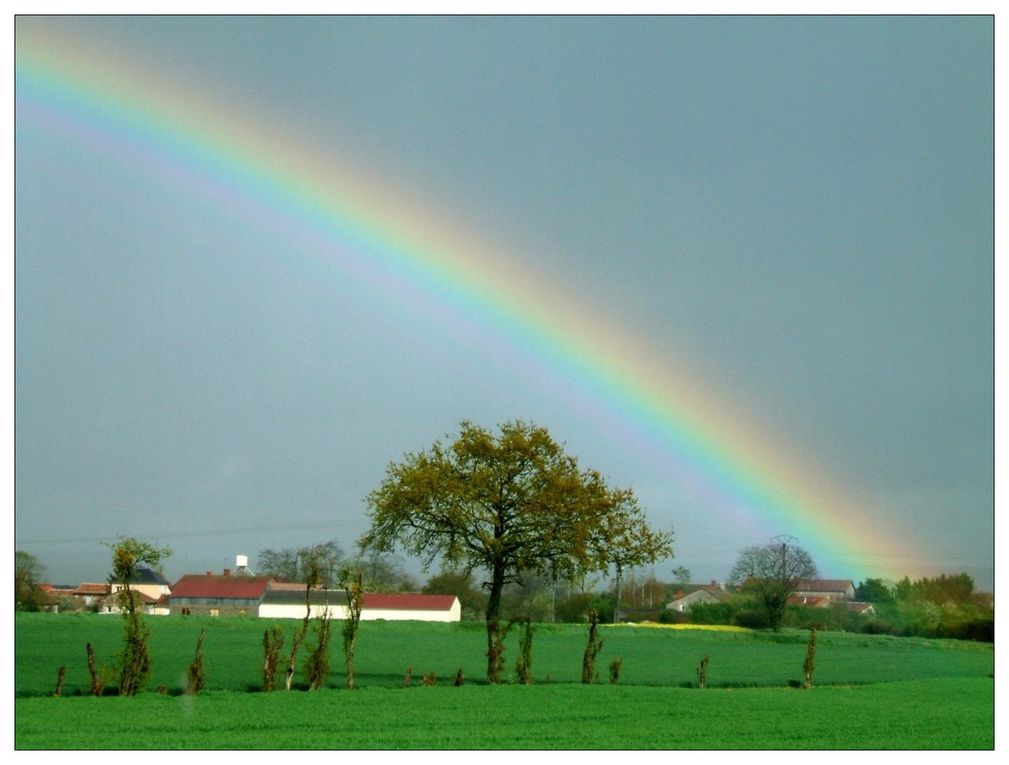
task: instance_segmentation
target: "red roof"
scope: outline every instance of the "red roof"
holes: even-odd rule
[[[146,605],[154,605],[160,602],[160,598],[155,598],[138,590],[132,590],[134,596]],[[124,590],[120,590],[115,593],[109,594],[102,602],[103,604],[118,605],[120,598],[120,592],[124,592]]]
[[[366,593],[364,597],[362,609],[413,610],[446,611],[451,609],[457,598],[453,595],[405,594],[388,594]]]
[[[102,583],[82,583],[75,589],[75,594],[84,595],[105,594],[109,593],[110,587],[108,584]]]
[[[267,577],[225,576],[217,575],[185,575],[172,587],[171,598],[213,598],[258,599],[262,596],[271,580]]]

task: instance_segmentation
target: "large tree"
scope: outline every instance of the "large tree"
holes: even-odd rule
[[[37,557],[25,551],[17,550],[15,554],[15,610],[38,611],[46,602],[46,596],[40,586],[44,573],[44,567]]]
[[[747,591],[756,596],[766,613],[769,625],[775,632],[779,630],[783,619],[788,597],[794,592],[799,581],[805,579],[812,579],[818,576],[817,569],[809,553],[789,542],[787,538],[779,537],[765,545],[746,548],[741,553],[730,574],[729,581],[734,584],[740,584]]]
[[[610,488],[597,471],[579,469],[576,459],[566,454],[544,428],[521,422],[506,422],[498,435],[464,421],[457,439],[448,447],[437,441],[429,450],[406,455],[402,462],[390,464],[385,481],[367,497],[371,526],[360,542],[364,550],[392,551],[397,545],[422,559],[426,569],[438,558],[448,567],[486,571],[488,596],[485,616],[488,642],[488,681],[498,682],[504,659],[500,621],[503,588],[523,571],[572,578],[615,565],[626,566],[649,563],[671,555],[672,533],[653,531],[648,525],[632,491]]]

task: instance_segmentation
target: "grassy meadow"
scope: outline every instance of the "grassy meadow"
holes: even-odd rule
[[[331,645],[332,672],[327,690],[262,693],[262,635],[265,628],[280,623],[291,636],[294,621],[179,617],[151,618],[153,668],[148,690],[136,698],[90,697],[85,643],[92,642],[100,662],[111,664],[122,637],[120,617],[88,614],[18,614],[15,624],[15,745],[22,749],[65,748],[421,748],[622,748],[776,749],[785,748],[866,749],[988,749],[994,744],[993,648],[991,644],[840,633],[818,633],[814,689],[798,689],[808,634],[802,631],[770,633],[625,626],[605,627],[595,686],[579,683],[586,628],[578,625],[538,625],[533,648],[534,686],[484,684],[486,644],[482,623],[362,622],[355,662],[359,691],[344,691],[342,643],[337,623]],[[205,691],[184,697],[185,676],[200,629],[204,628]],[[708,655],[708,689],[696,689],[696,665]],[[517,630],[507,638],[506,667],[512,668],[519,648]],[[617,655],[623,660],[619,683],[608,683],[608,665]],[[59,666],[67,667],[62,699],[52,697]],[[436,687],[421,686],[424,673],[436,675]],[[460,668],[466,680],[462,688],[451,682]],[[407,668],[412,668],[412,686],[403,688]],[[114,724],[128,716],[128,731]]]

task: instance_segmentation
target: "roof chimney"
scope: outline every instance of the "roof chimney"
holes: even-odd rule
[[[208,576],[212,576],[213,574],[213,572],[211,571],[207,571],[206,574]]]
[[[224,569],[223,570],[223,576],[227,577],[231,576],[231,569],[227,568],[226,568]]]

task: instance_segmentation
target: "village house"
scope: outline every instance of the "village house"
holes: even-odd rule
[[[138,567],[133,578],[130,582],[130,589],[146,596],[156,602],[160,598],[171,593],[170,583],[159,573],[149,568],[143,567]],[[122,582],[111,581],[108,591],[112,594],[119,592],[124,586]]]
[[[833,602],[853,600],[855,595],[854,583],[850,580],[830,580],[817,579],[813,580],[799,580],[793,592],[793,596],[811,598],[826,598]]]
[[[666,605],[666,609],[680,612],[684,612],[691,606],[697,603],[710,603],[723,601],[728,595],[724,585],[713,580],[708,585],[687,585],[674,593],[672,601]]]
[[[172,614],[198,614],[214,616],[234,616],[257,615],[260,603],[272,579],[268,577],[233,575],[230,569],[225,569],[220,576],[210,572],[200,575],[184,575],[171,589],[168,604]]]
[[[168,605],[168,595],[153,597],[142,591],[130,590],[138,609],[142,612],[149,615],[166,615],[170,613]],[[124,595],[120,590],[108,595],[98,603],[97,613],[115,614],[122,613],[123,609],[121,600]]]
[[[169,614],[168,600],[171,590],[169,582],[159,573],[147,567],[138,567],[129,586],[136,600],[137,607],[148,615],[165,615]],[[97,603],[97,612],[114,614],[123,612],[120,592],[126,587],[123,582],[112,581],[110,576],[110,583],[104,586],[104,595]]]
[[[87,608],[91,607],[103,600],[111,592],[109,583],[81,583],[73,592],[73,596],[81,601],[83,606]]]
[[[787,600],[789,605],[801,606],[811,608],[826,608],[843,604],[848,611],[867,615],[874,614],[875,610],[871,603],[853,601],[855,594],[855,588],[852,580],[800,580],[794,592]]]

